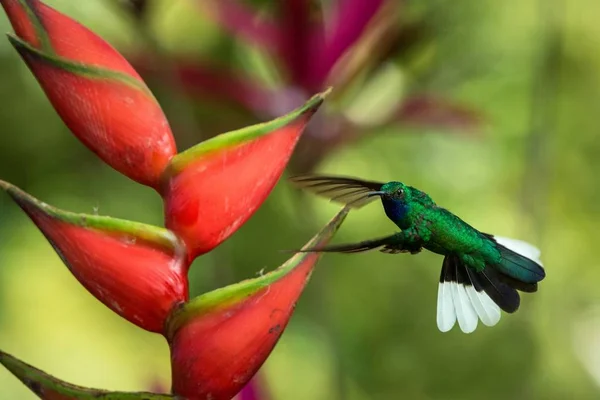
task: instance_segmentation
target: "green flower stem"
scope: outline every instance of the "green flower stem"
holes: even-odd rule
[[[113,392],[102,390],[86,388],[70,384],[56,378],[12,356],[4,352],[0,351],[0,363],[40,398],[43,399],[53,394],[62,396],[66,399],[97,400],[184,400],[184,398],[176,396],[143,392]]]

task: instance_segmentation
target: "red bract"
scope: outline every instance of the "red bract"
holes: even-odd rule
[[[328,92],[324,92],[313,97],[302,107],[285,116],[266,123],[257,125],[220,135],[174,157],[166,172],[164,192],[166,225],[186,242],[190,259],[207,252],[220,244],[241,226],[258,208],[266,198],[280,177],[305,126],[319,107]]]
[[[176,152],[175,143],[168,123],[158,103],[140,77],[126,60],[106,42],[82,25],[37,0],[0,0],[13,26],[18,37],[9,36],[10,40],[36,77],[57,112],[73,133],[89,148],[103,160],[117,170],[140,183],[156,188],[166,165]]]
[[[188,294],[187,269],[184,245],[169,231],[153,226],[101,216],[71,213],[54,208],[43,203],[10,184],[0,181],[0,185],[28,215],[43,233],[73,274],[86,289],[115,312],[138,326],[153,332],[163,332],[164,324],[168,314],[174,306],[187,300]]]
[[[175,312],[168,322],[168,334],[171,347],[173,392],[190,399],[230,399],[249,381],[266,359],[281,336],[293,312],[296,303],[319,257],[318,253],[302,253],[294,256],[279,268],[258,278],[244,281],[203,295],[191,301]],[[330,240],[347,215],[347,209],[343,209],[305,246],[323,246]]]

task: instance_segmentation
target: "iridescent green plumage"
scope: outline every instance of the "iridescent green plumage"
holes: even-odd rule
[[[513,312],[519,307],[520,299],[517,291],[533,292],[537,290],[537,283],[545,277],[545,273],[538,259],[539,251],[526,243],[507,239],[502,239],[529,255],[520,254],[500,243],[494,236],[479,231],[449,211],[437,205],[426,193],[400,182],[381,183],[344,177],[299,176],[291,179],[296,185],[354,208],[359,208],[380,197],[386,215],[402,230],[389,236],[353,244],[330,246],[307,251],[352,253],[376,249],[389,253],[417,253],[424,249],[445,256],[440,283],[453,283],[475,289],[478,295],[484,292],[504,311]],[[454,301],[464,300],[460,293],[456,292]],[[480,301],[469,292],[467,297],[472,301]],[[469,307],[462,303],[463,308]],[[480,316],[485,324],[485,318]]]

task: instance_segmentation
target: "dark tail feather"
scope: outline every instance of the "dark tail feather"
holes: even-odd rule
[[[503,282],[511,287],[522,292],[531,293],[537,292],[538,287],[538,283],[526,283],[518,280],[506,275],[499,274],[499,279]]]
[[[545,278],[545,271],[542,266],[535,261],[522,255],[517,253],[510,249],[498,243],[496,245],[501,254],[502,259],[499,264],[494,265],[494,267],[505,275],[520,283],[534,285]]]
[[[476,292],[480,293],[484,292],[487,296],[505,312],[512,313],[518,309],[520,304],[520,297],[517,291],[518,289],[505,280],[501,273],[488,266],[482,271],[476,271],[464,263],[456,256],[451,254],[445,257],[442,269],[442,275],[439,282],[455,282],[468,288],[472,286]]]
[[[460,284],[467,286],[472,286],[479,293],[484,292],[504,311],[508,313],[516,312],[519,307],[521,300],[516,288],[507,283],[501,273],[488,266],[482,271],[478,272],[467,266],[457,257],[453,255],[448,255],[444,261],[444,265],[448,262],[455,265],[458,273],[454,275],[450,275],[450,279],[454,278]]]
[[[506,282],[520,290],[527,292],[534,292],[538,289],[536,284],[545,278],[545,271],[539,259],[540,253],[539,249],[523,241],[495,236],[490,234],[483,234],[488,238],[492,240],[500,253],[501,259],[499,263],[493,265],[493,267],[503,274]]]
[[[469,267],[467,270],[475,288],[478,292],[483,291],[504,311],[508,313],[513,313],[519,308],[520,302],[520,294],[517,292],[518,288],[513,286],[505,280],[503,275],[488,265],[484,270],[480,272],[472,271]]]
[[[514,276],[523,276],[523,273],[517,274],[513,272],[520,268],[514,265],[523,265],[527,267],[527,271],[537,271],[535,276],[539,276],[538,270],[544,271],[537,263],[510,250],[505,248],[503,254],[512,253],[509,258],[504,258],[501,264],[488,265],[481,271],[476,271],[466,266],[462,267],[466,270],[470,282],[477,292],[484,292],[504,311],[508,313],[513,313],[519,308],[520,302],[520,296],[518,291],[532,293],[537,291],[537,281],[533,282],[529,282],[518,279]],[[531,281],[533,275],[526,275],[526,279]],[[508,269],[513,275],[505,273]]]

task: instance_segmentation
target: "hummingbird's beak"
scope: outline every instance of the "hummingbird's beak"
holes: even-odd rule
[[[382,196],[386,194],[386,192],[382,191],[375,191],[367,193],[367,197]]]

